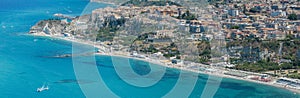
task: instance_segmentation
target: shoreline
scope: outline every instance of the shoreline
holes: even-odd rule
[[[179,70],[191,72],[201,74],[210,75],[222,78],[227,78],[232,79],[249,82],[275,87],[282,89],[288,90],[294,93],[295,94],[300,94],[300,90],[295,89],[287,87],[286,87],[283,85],[277,84],[273,81],[271,82],[264,82],[253,80],[250,79],[233,76],[222,74],[221,73],[209,72],[200,71],[199,68],[197,70],[195,69],[179,66],[174,66],[176,65],[170,66],[164,63],[159,60],[152,59],[150,58],[146,59],[134,57],[132,57],[129,55],[128,54],[126,55],[116,54],[120,51],[115,52],[117,53],[99,53],[95,52],[94,55],[111,56],[128,58],[133,59],[139,60],[147,62],[161,66],[169,68],[173,68]],[[34,33],[36,34],[27,34],[31,36],[46,37],[51,39],[52,38],[67,41],[72,42],[73,45],[73,42],[86,45],[92,46],[98,49],[102,47],[102,46],[94,44],[94,42],[87,41],[83,40],[81,40],[74,38],[70,38],[57,36],[53,36],[44,34],[40,34]],[[226,70],[220,70],[223,72]],[[205,64],[200,64],[203,65]],[[208,66],[210,65],[205,65]],[[235,70],[238,71],[240,70]]]

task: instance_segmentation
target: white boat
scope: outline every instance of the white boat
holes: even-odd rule
[[[45,86],[45,83],[42,87],[38,88],[37,87],[37,92],[41,92],[45,90],[49,90],[49,87],[47,86]]]

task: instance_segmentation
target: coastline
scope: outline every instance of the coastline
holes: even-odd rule
[[[134,57],[130,56],[127,52],[127,55],[123,53],[124,54],[119,54],[119,52],[115,52],[113,53],[95,53],[95,55],[111,56],[127,58],[139,60],[147,62],[161,66],[167,67],[168,68],[172,68],[185,71],[201,74],[210,75],[222,78],[226,78],[238,80],[250,82],[259,84],[266,85],[288,90],[294,93],[295,94],[300,94],[300,90],[295,89],[287,87],[283,86],[285,85],[276,84],[274,81],[270,82],[263,82],[249,79],[245,78],[242,78],[234,76],[226,75],[222,73],[211,72],[207,72],[201,71],[198,69],[200,68],[196,69],[180,66],[174,66],[176,65],[170,66],[165,63],[164,63],[161,61],[149,58],[146,59]],[[103,47],[99,45],[95,45],[94,42],[87,41],[83,40],[76,39],[74,38],[70,38],[58,36],[53,36],[45,34],[39,33],[35,33],[33,34],[29,34],[27,35],[33,36],[44,37],[57,39],[72,42],[73,44],[73,42],[86,45],[92,46],[99,49],[100,48],[102,48]],[[221,71],[224,72],[224,70]],[[200,64],[203,65],[205,64]],[[205,65],[208,66],[210,65]],[[237,71],[239,71],[238,69]]]

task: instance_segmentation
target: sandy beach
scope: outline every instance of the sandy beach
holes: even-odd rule
[[[300,94],[300,90],[295,89],[287,87],[286,88],[285,85],[275,84],[276,79],[274,79],[270,82],[265,82],[253,80],[246,78],[242,78],[234,76],[229,75],[225,75],[224,72],[228,71],[225,69],[223,69],[217,68],[218,71],[214,72],[200,71],[199,68],[192,68],[184,67],[188,65],[168,65],[162,61],[149,58],[139,58],[130,56],[129,53],[119,52],[105,53],[105,51],[103,51],[99,53],[95,53],[95,55],[114,56],[122,57],[127,58],[135,59],[140,60],[154,64],[155,64],[170,68],[175,68],[181,70],[203,74],[210,75],[222,78],[228,78],[245,81],[256,83],[260,84],[267,85],[275,87],[289,90],[295,93],[296,93]],[[52,36],[41,33],[37,33],[33,34],[28,34],[30,35],[42,37],[47,37],[62,40],[68,41],[81,44],[89,45],[99,49],[99,48],[103,48],[103,46],[97,45],[96,46],[94,42],[88,41],[80,40],[72,38],[56,36]],[[198,65],[207,66],[211,66],[209,65],[200,64]],[[193,63],[196,64],[198,63]],[[237,71],[239,70],[234,70]]]

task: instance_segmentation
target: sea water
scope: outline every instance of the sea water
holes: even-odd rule
[[[53,56],[72,53],[72,43],[70,42],[51,38],[28,36],[26,34],[34,24],[40,20],[54,18],[52,14],[59,13],[75,16],[81,15],[86,6],[89,4],[89,0],[1,0],[0,3],[0,98],[81,98],[86,97],[80,87],[80,85],[92,85],[98,82],[92,79],[86,79],[82,80],[76,78],[72,60],[72,58],[56,58]],[[108,88],[116,95],[125,98],[158,98],[163,96],[173,89],[177,82],[179,81],[180,73],[186,73],[183,79],[188,87],[190,79],[197,77],[197,81],[193,88],[189,97],[192,98],[197,98],[201,97],[209,76],[202,74],[197,74],[168,68],[161,80],[157,84],[147,87],[137,87],[129,84],[120,78],[116,72],[113,65],[112,57],[108,56],[96,56],[96,64],[100,75]],[[224,78],[214,95],[215,98],[299,98],[299,95],[284,89],[238,80]],[[149,68],[149,63],[142,61],[130,59],[130,63],[135,72],[141,75],[145,75],[152,70],[161,69],[162,66],[150,64],[156,68]],[[90,13],[92,9],[106,7],[112,5],[97,3],[92,3],[92,7],[83,13],[86,14]],[[37,93],[36,89],[46,83],[49,85],[50,90]],[[83,62],[82,65],[87,67],[94,66],[93,62]],[[179,91],[185,92],[187,87],[181,87]],[[181,92],[174,96],[182,96]]]

